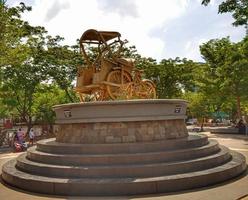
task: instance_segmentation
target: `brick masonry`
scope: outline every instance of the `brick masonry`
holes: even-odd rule
[[[142,142],[146,142],[158,140],[162,140],[180,138],[188,136],[188,133],[183,119],[177,119],[173,120],[163,120],[151,121],[121,122],[85,123],[63,124],[57,125],[57,130],[56,141],[60,142],[69,143],[89,144],[104,143],[121,143]]]

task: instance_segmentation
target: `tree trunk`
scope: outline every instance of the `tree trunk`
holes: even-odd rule
[[[204,119],[203,117],[200,129],[200,133],[201,132],[205,131],[203,129],[205,121],[205,117]]]
[[[74,101],[69,92],[68,89],[65,89],[66,94],[70,101],[73,102],[74,102]]]
[[[237,118],[240,119],[242,118],[241,113],[240,99],[240,96],[237,96],[236,101],[237,105],[236,103],[237,107]]]
[[[32,117],[30,116],[26,117],[28,118],[26,121],[27,129],[27,133],[26,131],[27,136],[29,132],[32,127]]]

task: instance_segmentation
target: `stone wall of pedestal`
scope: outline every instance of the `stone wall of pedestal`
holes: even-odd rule
[[[181,138],[188,136],[188,133],[184,121],[186,117],[186,111],[187,101],[175,99],[164,100],[158,99],[152,99],[150,100],[111,101],[93,102],[59,105],[54,107],[56,114],[56,141],[66,143],[89,144],[119,143],[142,142],[146,142],[160,140]]]
[[[63,124],[57,125],[57,132],[56,141],[60,142],[69,143],[83,143],[87,144],[94,143],[118,143],[141,142],[145,142],[159,140],[172,139],[184,137],[189,136],[183,119],[176,119],[174,120],[165,120],[151,121],[129,122],[123,122],[85,123]]]

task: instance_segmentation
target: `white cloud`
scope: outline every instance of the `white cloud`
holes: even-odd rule
[[[208,41],[208,40],[204,38],[199,38],[201,39],[194,38],[196,39],[186,42],[184,49],[185,55],[184,57],[189,58],[187,59],[195,60],[199,61],[203,59],[201,57],[200,55],[198,49],[199,51],[199,46]]]
[[[67,43],[71,44],[75,43],[76,39],[80,37],[83,32],[88,29],[93,28],[100,30],[111,30],[118,31],[122,34],[124,38],[129,40],[131,44],[136,46],[139,52],[144,56],[154,57],[159,59],[162,58],[162,50],[164,47],[164,42],[159,37],[151,35],[151,31],[155,28],[160,26],[166,22],[181,15],[185,10],[187,3],[185,0],[177,0],[173,1],[167,0],[156,0],[152,1],[136,0],[122,0],[118,1],[114,0],[107,0],[101,1],[93,0],[89,1],[83,0],[79,1],[54,0],[56,1],[46,0],[36,0],[33,6],[33,10],[31,13],[25,14],[25,18],[32,24],[37,25],[44,25],[51,35],[56,35],[58,34],[65,37]]]
[[[119,14],[121,16],[128,16],[137,17],[138,15],[137,8],[135,2],[136,1],[130,0],[121,1],[111,0],[97,0],[97,1],[99,8],[103,10],[108,13],[109,12],[115,12]]]
[[[201,60],[199,52],[199,44],[203,38],[207,40],[212,38],[221,37],[229,35],[237,41],[242,37],[242,29],[235,28],[231,26],[232,18],[221,15],[217,15],[217,6],[215,2],[207,7],[202,6],[199,0],[105,0],[75,0],[71,1],[67,0],[25,0],[32,3],[33,11],[29,13],[24,14],[25,19],[29,21],[32,25],[41,25],[45,27],[51,35],[59,35],[65,37],[65,43],[72,45],[87,29],[108,30],[119,31],[122,35],[122,39],[128,39],[131,45],[135,45],[142,56],[152,57],[158,60],[171,57],[188,57],[192,59]]]
[[[62,2],[64,1],[59,2],[58,0],[55,0],[52,5],[48,10],[45,17],[45,21],[47,22],[51,20],[58,15],[59,12],[64,9],[68,9],[69,7],[69,3],[66,1]]]

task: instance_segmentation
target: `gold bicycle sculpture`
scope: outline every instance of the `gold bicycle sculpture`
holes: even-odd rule
[[[124,58],[120,56],[123,49],[123,45],[127,42],[120,39],[121,35],[119,32],[99,31],[92,29],[90,29],[83,33],[80,39],[80,51],[84,58],[86,65],[81,66],[78,68],[77,79],[75,90],[80,96],[80,101],[86,101],[86,97],[90,96],[92,100],[100,101],[114,99],[128,99],[141,98],[143,99],[156,98],[156,93],[155,84],[150,80],[142,79],[142,71],[135,68],[134,63],[132,59]],[[97,48],[97,55],[94,56],[85,48],[88,45],[95,45]],[[94,60],[91,60],[93,56]]]

